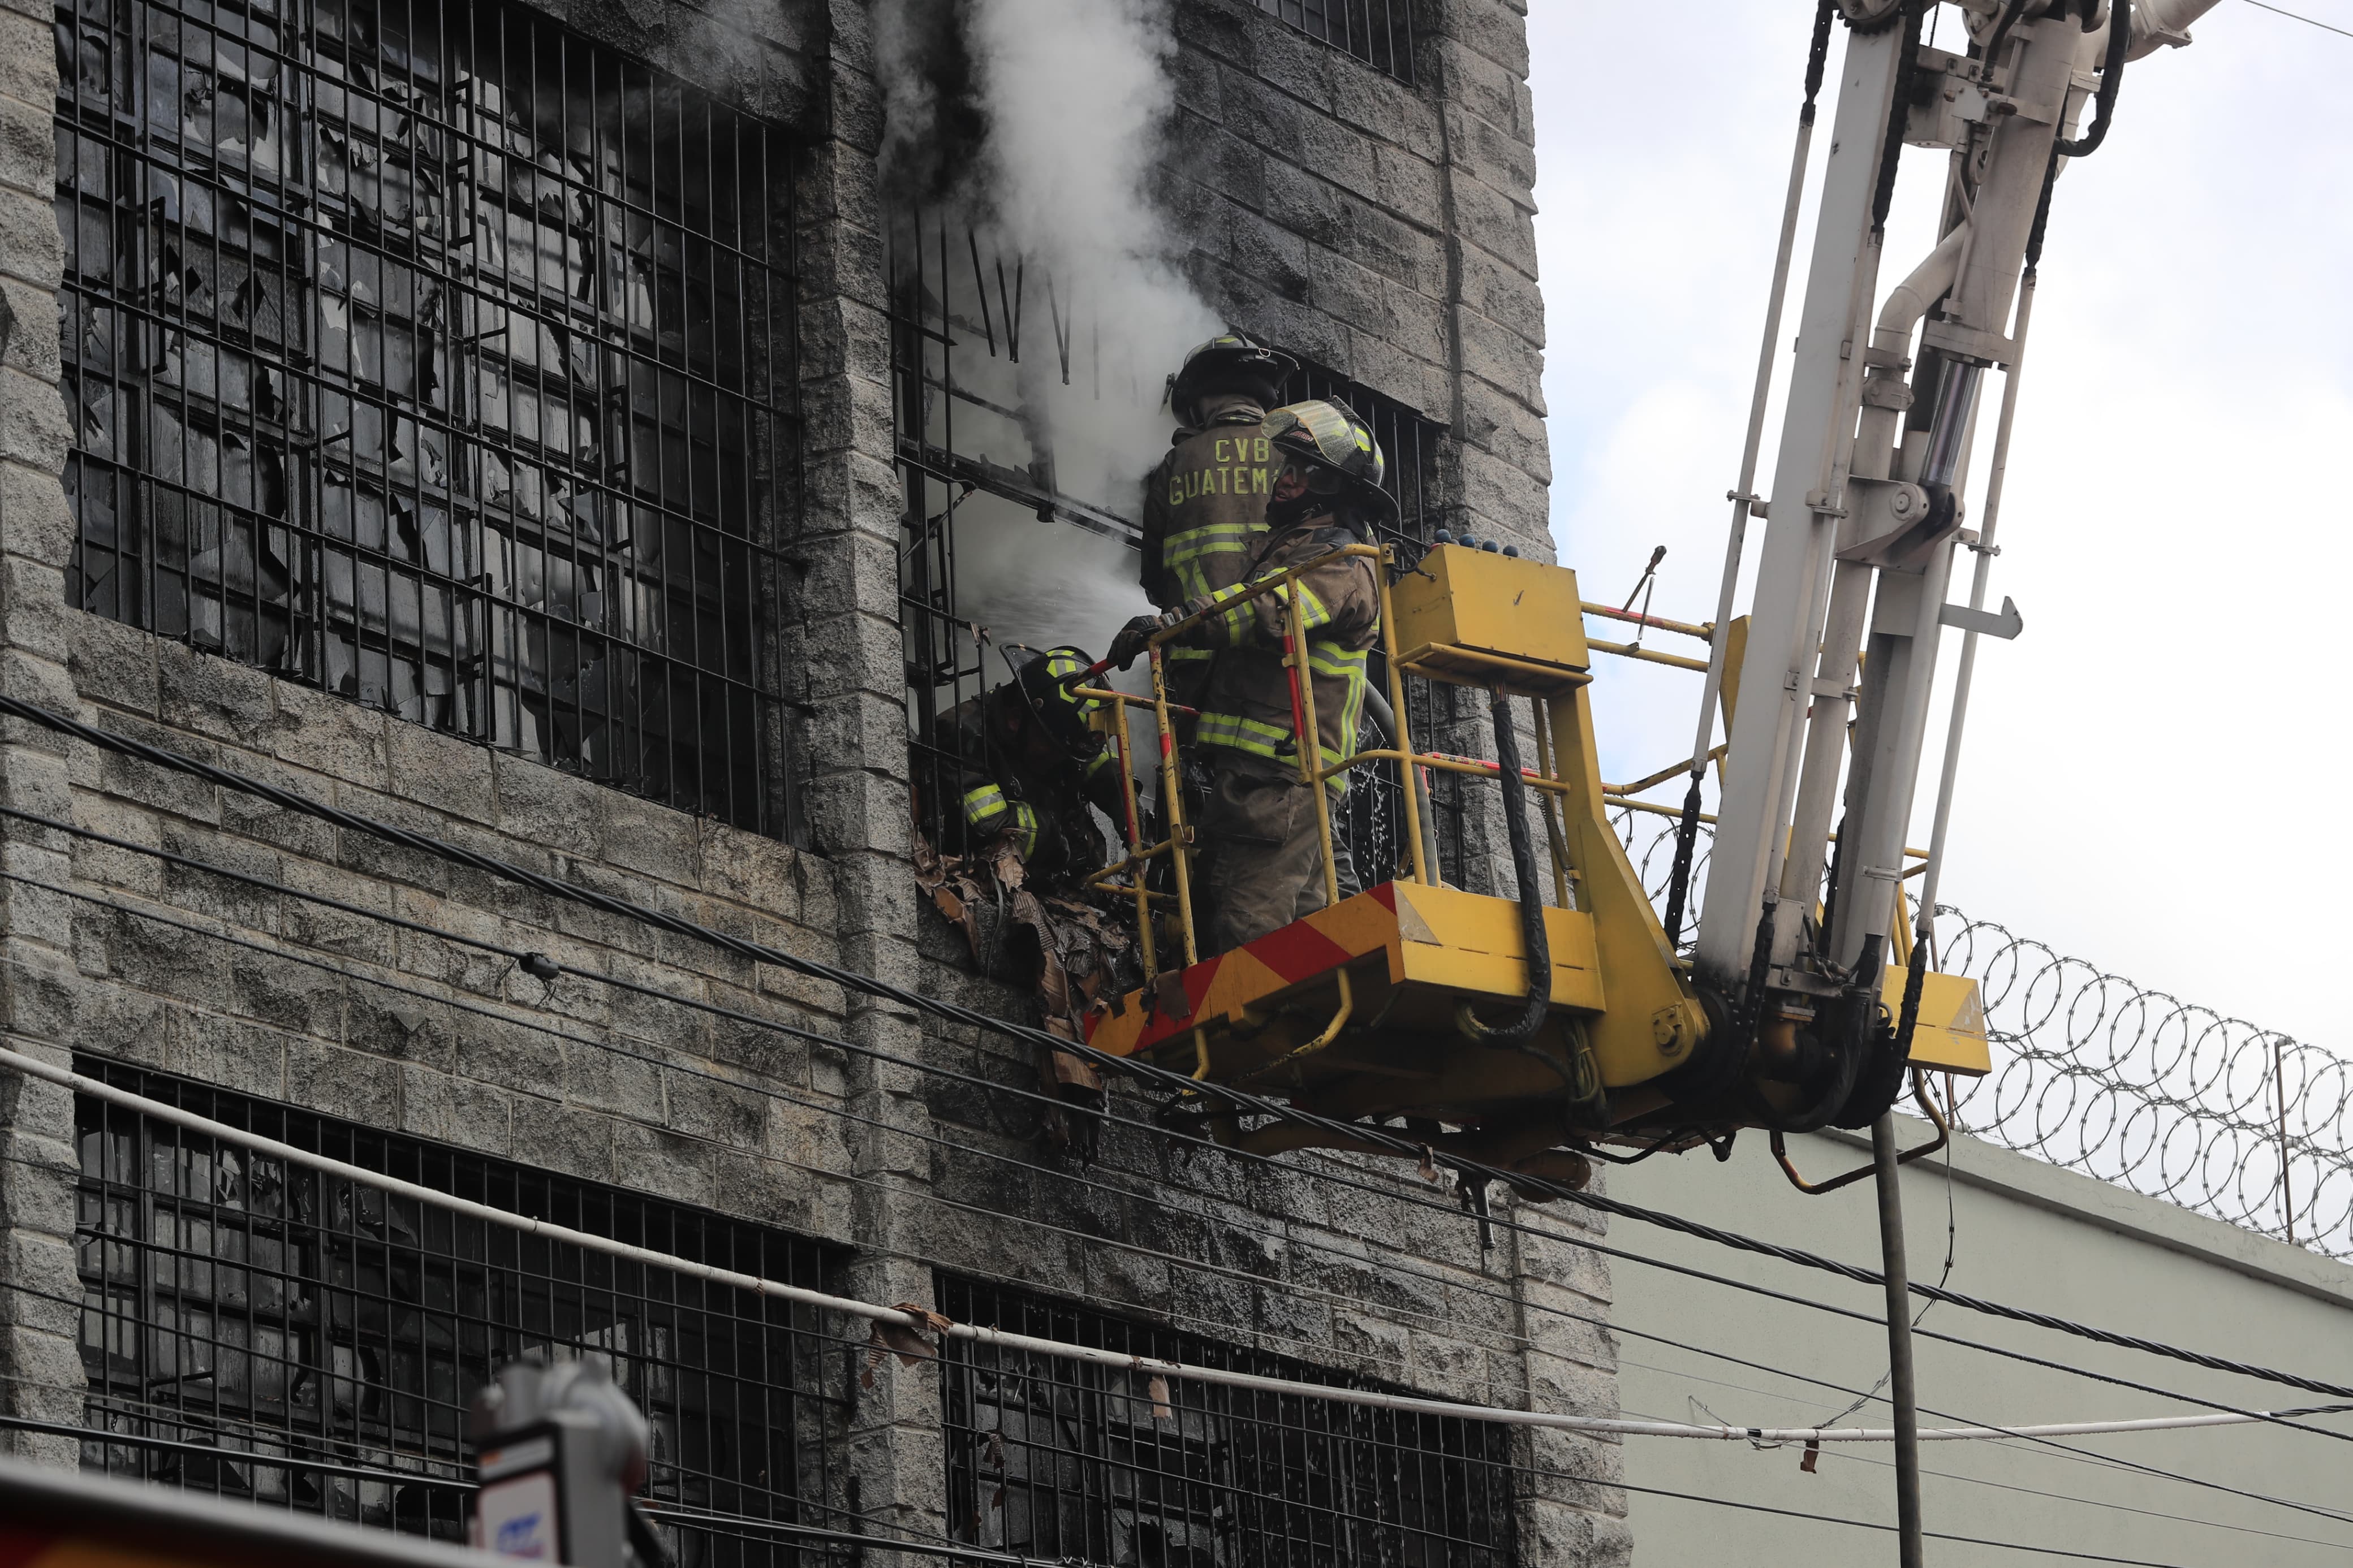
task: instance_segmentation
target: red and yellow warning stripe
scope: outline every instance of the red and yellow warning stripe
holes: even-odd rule
[[[1089,1019],[1089,1043],[1113,1054],[1131,1055],[1240,1021],[1245,1010],[1378,954],[1390,984],[1420,984],[1471,996],[1517,997],[1527,985],[1517,903],[1446,888],[1392,882],[1354,896],[1229,952],[1197,963],[1177,976],[1187,1006],[1182,1015],[1163,1005],[1151,988],[1130,994]],[[1546,925],[1553,956],[1553,1005],[1599,1012],[1603,1001],[1591,917],[1577,911],[1548,908]]]

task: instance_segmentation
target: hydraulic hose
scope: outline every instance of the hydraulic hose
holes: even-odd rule
[[[1457,1008],[1457,1023],[1479,1045],[1524,1051],[1559,1072],[1575,1095],[1577,1088],[1573,1068],[1528,1044],[1547,1016],[1551,994],[1551,966],[1543,899],[1534,846],[1527,821],[1527,798],[1509,699],[1500,688],[1493,694],[1491,710],[1507,834],[1517,886],[1527,973],[1526,999],[1519,1018],[1499,1028],[1480,1022],[1468,1001]]]
[[[1981,44],[1981,57],[1989,68],[1999,69],[2000,63],[2000,52],[2007,42],[2009,35],[2021,17],[2026,7],[2027,0],[2010,0]]]
[[[2059,156],[2073,158],[2088,155],[2101,146],[2109,130],[2131,43],[2131,0],[2112,0],[2106,51],[2095,100],[2095,117],[2091,129],[2082,137],[2073,141],[2059,140],[2054,150]]]

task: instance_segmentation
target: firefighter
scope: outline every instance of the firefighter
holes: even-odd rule
[[[1282,402],[1282,387],[1297,367],[1294,361],[1239,333],[1226,333],[1195,347],[1171,382],[1171,403],[1180,424],[1168,452],[1146,482],[1141,584],[1150,602],[1164,612],[1240,582],[1243,563],[1263,531],[1274,478],[1281,466],[1262,426],[1267,410]],[[1165,666],[1170,700],[1196,707],[1212,657],[1208,649],[1173,649]]]
[[[1192,614],[1215,610],[1175,640],[1215,654],[1195,739],[1213,781],[1198,832],[1208,851],[1204,879],[1210,904],[1208,951],[1222,952],[1323,907],[1324,896],[1314,798],[1300,778],[1290,671],[1283,663],[1290,614],[1282,589],[1251,590],[1272,574],[1371,537],[1377,526],[1396,524],[1398,506],[1381,487],[1385,459],[1369,426],[1342,402],[1309,401],[1275,410],[1264,424],[1281,467],[1271,489],[1267,531],[1245,557],[1240,580],[1156,617],[1138,617],[1123,629],[1111,650],[1113,663],[1130,663],[1156,634]],[[1300,580],[1300,595],[1324,766],[1352,753],[1363,710],[1367,655],[1380,635],[1377,565],[1366,556],[1347,556],[1316,566]],[[1329,784],[1335,798],[1347,788],[1344,774]]]
[[[1071,887],[1107,864],[1103,837],[1087,808],[1094,805],[1116,824],[1125,809],[1118,772],[1105,738],[1087,726],[1096,700],[1077,697],[1064,682],[1092,664],[1084,651],[1065,646],[1040,652],[1016,645],[1003,650],[1015,678],[939,715],[931,738],[947,776],[941,847],[949,854],[977,855],[1004,835],[1020,853],[1029,878],[1048,888]]]

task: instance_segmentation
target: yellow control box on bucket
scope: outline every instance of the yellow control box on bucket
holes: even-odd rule
[[[1415,569],[1402,574],[1392,592],[1396,642],[1404,664],[1436,678],[1482,686],[1501,684],[1536,695],[1583,683],[1589,662],[1575,574],[1567,569],[1456,543],[1431,548]]]

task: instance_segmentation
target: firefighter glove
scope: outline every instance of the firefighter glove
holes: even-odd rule
[[[1108,655],[1109,662],[1124,671],[1131,668],[1136,658],[1146,651],[1151,638],[1164,628],[1165,618],[1157,616],[1140,616],[1133,619],[1117,634],[1110,647]]]

